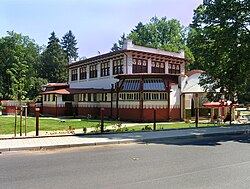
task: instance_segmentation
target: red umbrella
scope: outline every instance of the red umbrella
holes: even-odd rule
[[[227,105],[226,106],[221,104],[220,102],[206,102],[208,103],[204,103],[203,106],[206,107],[212,107],[216,108],[223,107],[229,107],[231,106]],[[238,107],[240,105],[238,104],[233,104],[234,107]]]
[[[214,107],[215,108],[222,107],[221,103],[219,102],[206,102],[208,103],[204,103],[203,106],[208,107]]]

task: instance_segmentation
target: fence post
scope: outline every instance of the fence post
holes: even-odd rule
[[[22,136],[22,113],[23,109],[21,105],[20,107],[20,136]]]
[[[100,111],[101,117],[101,133],[105,132],[104,131],[104,108],[101,108],[101,113]]]
[[[156,109],[154,109],[154,124],[153,129],[156,130]]]
[[[36,120],[36,136],[39,136],[39,114],[40,108],[35,108]]]
[[[16,137],[16,133],[17,125],[17,107],[15,107],[15,119],[14,132],[14,137]]]

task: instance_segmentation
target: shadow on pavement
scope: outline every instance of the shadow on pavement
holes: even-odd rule
[[[225,142],[233,142],[246,143],[250,143],[250,134],[244,134],[240,135],[226,135],[220,136],[202,137],[194,137],[188,138],[170,139],[162,139],[158,140],[148,141],[146,143],[158,144],[173,145],[178,145],[183,146],[187,145],[206,146],[215,146],[220,145]]]

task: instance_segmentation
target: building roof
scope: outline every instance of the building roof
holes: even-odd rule
[[[204,93],[205,91],[203,87],[201,86],[200,86],[199,82],[199,78],[200,74],[204,72],[203,70],[192,70],[186,74],[187,77],[188,75],[188,77],[184,79],[183,84],[182,93]]]
[[[100,59],[104,59],[112,56],[127,53],[125,52],[130,52],[141,53],[149,55],[154,55],[169,58],[175,59],[179,61],[190,62],[191,62],[191,60],[184,58],[180,57],[174,54],[178,54],[179,53],[170,52],[157,49],[153,49],[156,51],[149,52],[151,51],[149,50],[154,48],[143,47],[143,49],[142,50],[138,49],[129,49],[119,50],[107,53],[82,60],[69,64],[69,68],[84,64],[95,61]],[[168,52],[164,54],[162,52]],[[150,49],[148,50],[143,50],[145,49]]]
[[[188,72],[185,74],[185,75],[189,77],[194,74],[198,73],[202,73],[206,71],[200,70],[192,70]]]
[[[43,92],[40,94],[75,94],[90,93],[97,93],[106,92],[110,92],[110,90],[106,89],[95,89],[91,88],[85,89],[71,88],[67,88],[65,89],[61,89],[50,91]]]
[[[42,87],[47,87],[45,88],[54,87],[66,87],[70,85],[67,83],[49,83],[45,85],[42,85]]]

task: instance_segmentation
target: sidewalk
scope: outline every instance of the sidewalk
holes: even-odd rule
[[[12,151],[27,150],[47,148],[66,148],[80,146],[87,146],[102,145],[113,144],[146,142],[154,141],[162,139],[169,139],[184,138],[202,136],[212,136],[232,134],[239,134],[250,133],[250,125],[231,125],[233,126],[221,127],[205,127],[194,129],[181,129],[173,130],[151,131],[134,132],[122,133],[116,133],[94,134],[66,136],[43,137],[33,138],[26,138],[8,139],[4,139],[0,140],[0,152],[7,151]]]

